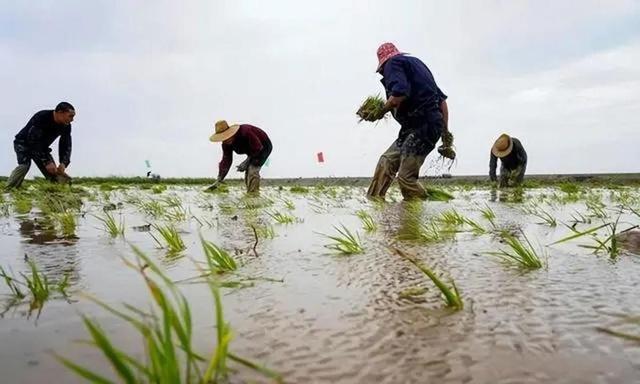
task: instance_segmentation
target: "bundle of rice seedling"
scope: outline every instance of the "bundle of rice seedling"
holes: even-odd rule
[[[454,196],[447,192],[439,189],[428,187],[425,188],[425,189],[427,193],[427,199],[433,201],[448,201],[454,199]]]
[[[367,97],[360,107],[356,113],[360,117],[360,121],[365,120],[365,118],[371,114],[377,114],[381,113],[383,109],[385,104],[385,100],[378,95],[372,96]]]
[[[447,130],[447,131],[442,134],[442,145],[438,147],[438,153],[443,157],[451,160],[455,160],[456,156],[456,152],[453,148],[453,144],[454,138],[451,132]]]

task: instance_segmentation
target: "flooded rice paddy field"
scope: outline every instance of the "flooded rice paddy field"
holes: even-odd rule
[[[203,193],[199,187],[74,187],[72,191],[36,185],[20,194],[5,194],[0,203],[0,262],[5,274],[21,282],[32,276],[31,262],[52,287],[49,297],[40,303],[18,284],[25,297],[20,297],[0,278],[0,372],[5,383],[80,382],[84,380],[57,361],[54,353],[120,382],[102,352],[78,340],[90,340],[81,315],[97,321],[115,346],[144,361],[144,347],[136,329],[89,299],[89,295],[118,308],[124,302],[141,311],[150,311],[152,300],[141,274],[124,262],[136,260],[132,244],[157,264],[189,301],[193,319],[193,350],[208,356],[217,348],[215,307],[209,283],[214,279],[220,287],[225,320],[233,331],[228,350],[279,373],[285,383],[627,383],[640,381],[640,261],[630,228],[640,223],[640,190],[635,188],[589,189],[579,185],[501,192],[469,187],[448,187],[455,199],[404,204],[395,188],[386,203],[365,200],[365,187],[264,187],[261,198],[246,198],[240,185],[222,193]],[[203,277],[209,269],[199,236],[229,253],[237,265],[237,270]],[[513,253],[508,243],[527,246],[528,240],[541,265],[532,269],[494,253],[503,250]],[[272,382],[277,380],[231,360],[228,382]],[[325,236],[341,236],[337,229],[360,240],[361,252],[348,255],[326,246],[333,241]],[[434,272],[438,280],[453,291],[454,281],[463,307],[450,306],[434,282],[408,259]],[[186,249],[172,252],[159,231],[176,229],[170,240],[181,239]],[[108,213],[114,220],[114,238],[107,231]],[[357,244],[347,243],[347,250],[358,251]],[[122,222],[125,236],[117,233]]]

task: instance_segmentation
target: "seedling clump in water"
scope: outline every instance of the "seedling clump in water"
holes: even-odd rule
[[[339,234],[334,236],[322,234],[325,237],[333,241],[332,243],[325,245],[325,247],[336,251],[343,254],[356,254],[364,252],[364,250],[361,244],[360,239],[356,231],[355,235],[350,231],[343,225],[341,225],[341,228],[334,226],[334,228]]]
[[[137,248],[133,248],[136,255],[135,262],[125,261],[129,266],[137,271],[144,280],[154,304],[152,311],[144,312],[129,304],[120,309],[93,298],[91,300],[132,327],[139,335],[144,345],[142,358],[116,346],[110,336],[98,323],[87,316],[83,316],[83,320],[92,340],[88,344],[99,350],[111,365],[120,381],[129,383],[144,382],[175,383],[211,383],[226,382],[230,372],[227,364],[232,361],[262,374],[277,382],[281,381],[280,375],[251,361],[233,354],[229,349],[232,337],[231,328],[224,318],[219,283],[214,279],[209,279],[208,284],[213,298],[216,323],[216,337],[217,345],[209,355],[204,355],[194,349],[195,337],[191,306],[188,300],[165,273]],[[61,356],[56,355],[59,361],[76,374],[93,382],[105,383],[112,382],[99,373]]]

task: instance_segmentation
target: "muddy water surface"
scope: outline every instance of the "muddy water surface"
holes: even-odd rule
[[[271,278],[276,281],[253,280],[250,287],[224,290],[224,312],[234,331],[232,350],[282,373],[286,383],[627,383],[640,382],[640,344],[599,331],[602,327],[640,334],[640,326],[620,323],[615,314],[640,314],[640,256],[625,250],[615,259],[579,246],[590,243],[586,238],[547,247],[543,246],[572,233],[564,225],[582,214],[585,218],[593,214],[584,202],[599,195],[610,218],[617,218],[618,192],[595,190],[574,200],[555,190],[529,190],[519,199],[496,195],[487,190],[458,190],[452,202],[424,202],[419,209],[399,202],[374,203],[363,200],[364,188],[337,187],[300,194],[274,187],[265,189],[262,196],[273,203],[255,210],[234,188],[229,194],[210,195],[193,188],[173,187],[159,194],[133,188],[108,192],[91,191],[91,197],[86,197],[74,236],[63,237],[43,223],[37,208],[22,216],[13,212],[1,219],[0,265],[18,272],[27,270],[25,256],[35,261],[52,280],[70,275],[70,297],[49,300],[39,314],[26,303],[12,305],[6,286],[0,286],[3,316],[0,320],[0,372],[5,383],[81,382],[52,357],[51,351],[70,358],[107,375],[113,375],[99,352],[74,341],[87,338],[79,314],[95,316],[118,344],[135,353],[142,347],[129,328],[82,297],[86,292],[113,304],[125,302],[144,307],[149,301],[139,276],[125,266],[120,257],[132,257],[129,244],[137,245],[161,264],[176,281],[198,275],[193,260],[204,260],[197,234],[232,252],[242,265],[239,271],[244,276]],[[478,235],[467,229],[451,234],[442,241],[426,244],[397,240],[398,232],[414,214],[427,221],[452,208],[481,224],[488,232]],[[159,248],[148,232],[131,229],[150,223],[163,223],[168,220],[147,215],[134,201],[178,197],[185,217],[171,220],[180,230],[188,249],[176,257]],[[496,227],[525,235],[546,254],[546,267],[528,272],[501,263],[485,253],[503,248],[500,237],[479,211],[487,205],[496,212]],[[213,303],[206,285],[180,284],[194,309],[198,350],[211,351],[215,345]],[[411,264],[393,254],[387,246],[393,245],[415,256],[446,279],[454,279],[463,296],[465,308],[456,312],[446,309],[437,288]],[[323,246],[328,242],[320,233],[332,234],[339,223],[359,232],[366,252],[349,256],[337,255]],[[109,203],[117,206],[113,214],[125,220],[125,239],[110,239],[96,218]],[[253,255],[254,234],[248,223],[272,226],[275,238],[261,238]],[[366,233],[354,211],[366,209],[379,225],[376,232]],[[559,221],[556,227],[547,226],[526,207],[540,206]],[[257,374],[239,368],[231,382],[270,382]],[[267,213],[275,211],[296,216],[294,224],[278,224]],[[620,216],[620,230],[640,223],[640,218],[627,211]],[[603,221],[594,216],[589,224],[576,224],[577,229],[588,229]],[[627,190],[624,196],[634,204],[639,191]],[[423,288],[423,294],[406,296],[408,288]]]

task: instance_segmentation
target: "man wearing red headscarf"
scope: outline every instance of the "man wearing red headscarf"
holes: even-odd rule
[[[435,147],[442,134],[448,130],[448,110],[446,101],[447,97],[438,87],[431,72],[425,64],[417,58],[402,53],[391,43],[384,43],[377,50],[378,63],[377,72],[383,76],[381,80],[386,92],[387,100],[382,111],[362,116],[365,121],[377,121],[390,111],[401,126],[398,137],[380,158],[367,194],[370,197],[379,197],[383,199],[397,172],[398,183],[404,199],[426,199],[427,195],[425,190],[418,182],[419,171],[427,156]]]

